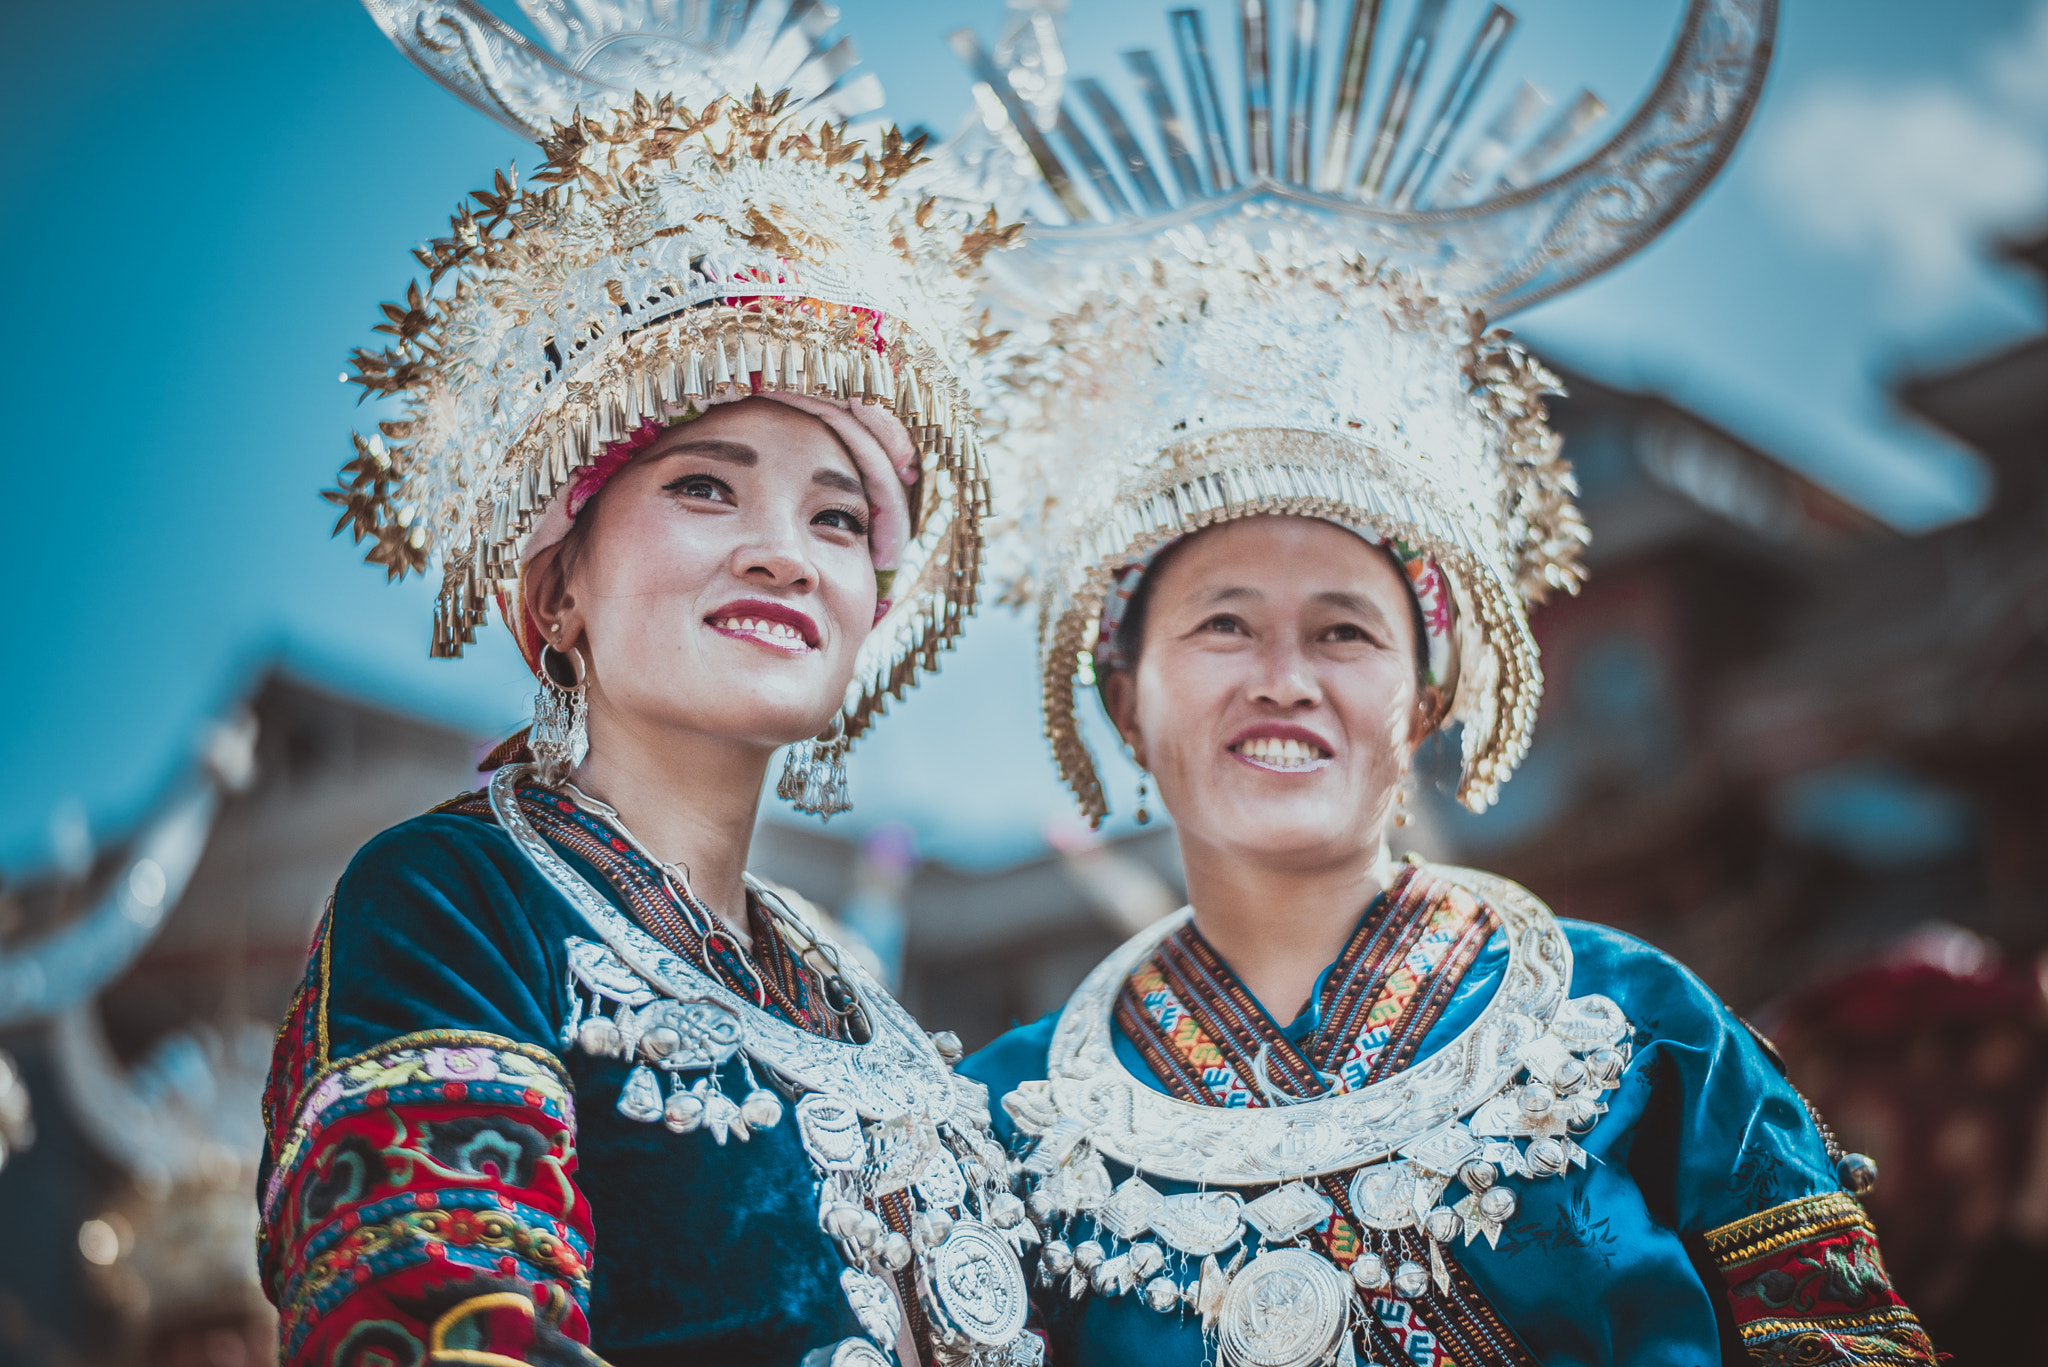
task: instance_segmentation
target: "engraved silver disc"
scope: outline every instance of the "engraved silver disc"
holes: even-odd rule
[[[978,1221],[964,1219],[955,1223],[951,1234],[931,1254],[927,1272],[931,1292],[948,1323],[963,1336],[983,1346],[997,1346],[1012,1340],[1024,1327],[1027,1309],[1027,1292],[1023,1274],[1014,1252],[1001,1236]]]
[[[1316,1367],[1334,1357],[1346,1328],[1350,1291],[1342,1274],[1324,1258],[1299,1248],[1265,1251],[1232,1279],[1224,1299],[1219,1337],[1224,1361],[1234,1367]]]

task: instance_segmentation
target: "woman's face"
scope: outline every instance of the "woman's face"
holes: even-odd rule
[[[856,467],[839,439],[820,420],[770,400],[753,399],[719,407],[666,433],[618,472],[582,513],[575,549],[537,584],[536,616],[549,643],[580,645],[588,662],[593,743],[600,743],[607,719],[645,729],[699,732],[770,748],[819,733],[843,701],[859,647],[873,625],[877,593],[867,534],[869,508]]]
[[[1375,854],[1394,793],[1427,726],[1415,694],[1417,650],[1409,589],[1386,553],[1345,529],[1311,518],[1264,515],[1235,520],[1188,537],[1154,570],[1137,665],[1109,677],[1105,692],[1113,718],[1151,775],[1184,840],[1259,862],[1306,870]]]

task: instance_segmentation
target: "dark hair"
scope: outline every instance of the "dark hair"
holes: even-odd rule
[[[1116,655],[1125,669],[1135,669],[1141,650],[1153,587],[1159,573],[1194,536],[1197,531],[1172,542],[1157,555],[1142,577],[1127,606],[1114,640]],[[1428,685],[1428,651],[1426,626],[1419,600],[1411,589],[1405,593],[1409,607],[1416,653],[1416,677],[1418,693]],[[1407,574],[1398,557],[1383,543],[1374,546],[1386,559],[1407,589]],[[1098,682],[1109,672],[1098,671]]]

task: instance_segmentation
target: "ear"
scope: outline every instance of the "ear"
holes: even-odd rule
[[[1419,689],[1410,715],[1403,769],[1406,772],[1420,746],[1441,724],[1448,710],[1448,701],[1438,685],[1430,684]]]
[[[565,651],[581,644],[584,628],[574,592],[564,571],[561,556],[563,543],[559,541],[537,552],[524,571],[523,598],[526,612],[537,626],[544,641],[557,650]]]
[[[1137,716],[1137,692],[1135,680],[1128,669],[1119,668],[1107,673],[1102,682],[1102,699],[1112,722],[1126,745],[1130,747],[1140,768],[1149,769],[1145,756],[1142,732]]]

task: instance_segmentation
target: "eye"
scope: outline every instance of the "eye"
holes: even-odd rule
[[[736,505],[736,500],[730,486],[723,481],[709,474],[693,473],[681,476],[663,486],[665,490],[682,497]]]
[[[1355,624],[1341,623],[1327,629],[1323,639],[1334,642],[1369,642],[1372,638],[1365,630]]]
[[[1245,628],[1240,619],[1228,614],[1219,614],[1204,621],[1198,629],[1198,632],[1220,634],[1244,634]]]
[[[865,537],[868,533],[867,519],[863,510],[847,506],[836,506],[822,510],[812,518],[812,525],[830,527],[847,533],[855,537]]]

